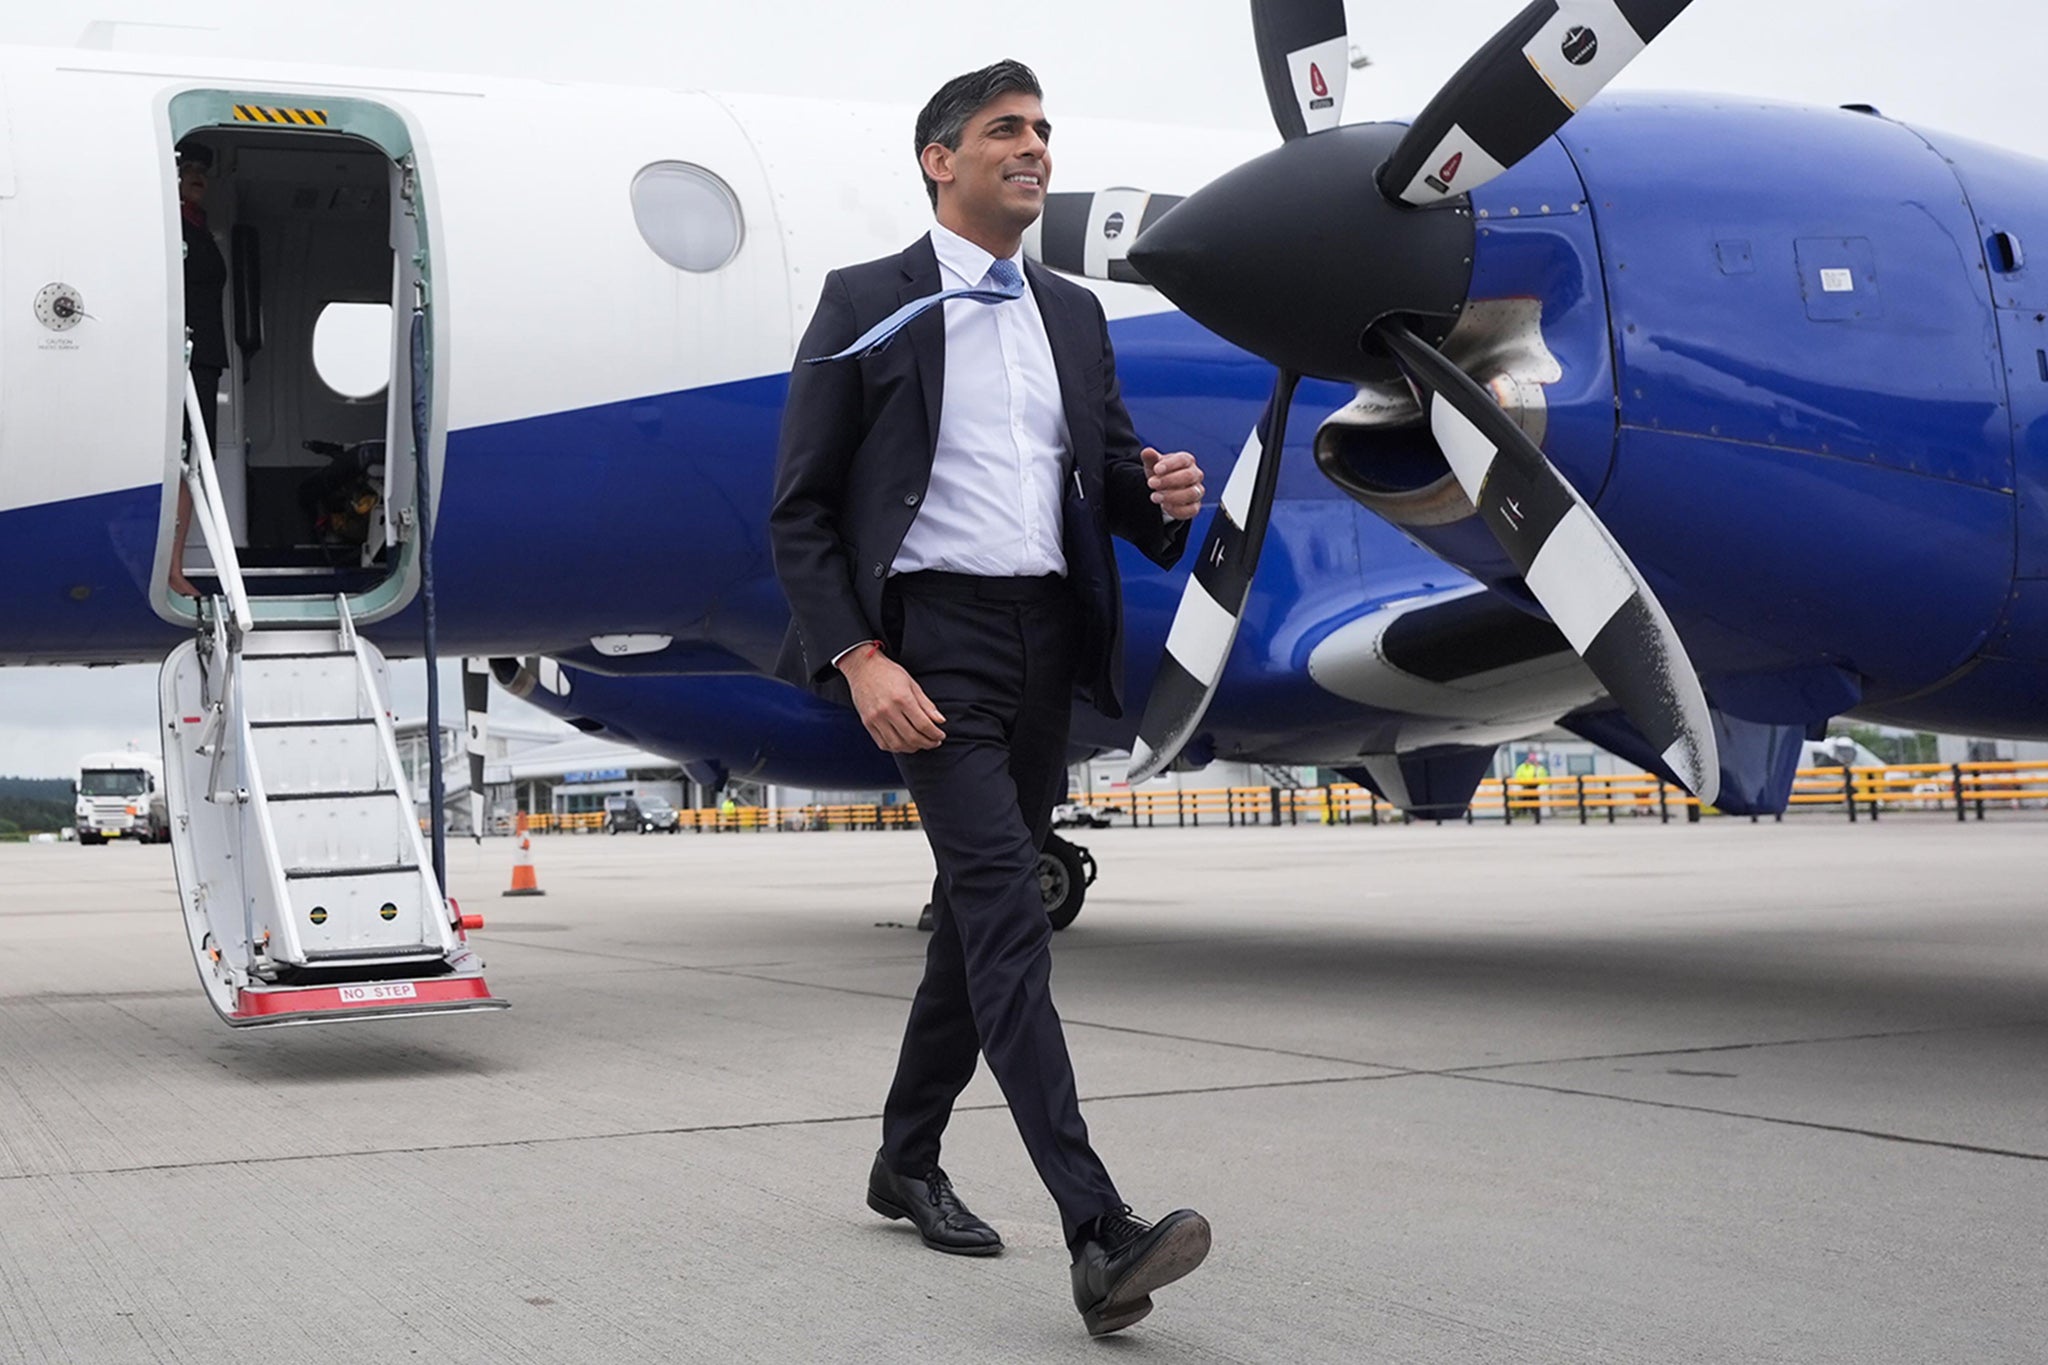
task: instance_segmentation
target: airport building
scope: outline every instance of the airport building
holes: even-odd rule
[[[657,797],[681,809],[715,802],[717,797],[691,781],[675,761],[595,736],[493,722],[487,733],[485,767],[485,833],[511,833],[519,811],[561,816],[601,812],[607,795]],[[452,836],[472,834],[469,771],[465,726],[444,720],[441,727],[446,827]],[[423,819],[430,809],[427,729],[424,720],[410,720],[396,726],[401,764]]]

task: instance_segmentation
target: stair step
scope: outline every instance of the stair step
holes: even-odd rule
[[[430,881],[417,866],[347,869],[303,869],[287,872],[286,891],[303,961],[313,961],[338,952],[353,952],[369,958],[417,953],[420,943],[433,941],[438,935],[425,910],[434,899]]]
[[[397,795],[389,789],[380,787],[357,789],[331,789],[281,793],[273,792],[267,794],[267,800],[272,803],[304,802],[322,800],[352,800]]]
[[[279,723],[252,726],[253,750],[271,800],[295,800],[305,796],[334,796],[395,790],[397,775],[390,770],[382,737],[373,721],[365,720],[345,724],[308,726]]]
[[[288,868],[284,875],[291,880],[326,879],[330,880],[404,873],[415,873],[420,870],[417,864],[393,863],[379,866],[327,867],[302,867]]]
[[[244,638],[243,653],[245,659],[280,657],[302,653],[322,654],[341,650],[345,655],[338,627],[263,627]],[[307,599],[309,606],[317,601],[331,606],[332,598]]]
[[[308,729],[324,727],[366,726],[375,727],[376,721],[375,717],[358,717],[354,718],[317,718],[250,720],[251,729],[279,730],[284,729]]]
[[[443,951],[438,945],[420,944],[399,945],[401,946],[309,951],[306,955],[307,963],[331,963],[349,961],[421,959],[443,960]]]
[[[308,646],[331,650],[330,639],[305,639],[307,633],[294,632],[299,638],[280,654],[244,654],[241,669],[241,699],[250,721],[258,723],[281,720],[362,719],[369,713],[356,659],[352,654],[309,653]]]
[[[406,826],[416,818],[394,791],[364,795],[298,799],[271,804],[269,814],[279,861],[292,876],[330,874],[360,875],[362,870],[397,870],[414,865],[413,832]]]

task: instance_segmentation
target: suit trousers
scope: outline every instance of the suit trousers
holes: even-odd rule
[[[1007,579],[924,572],[892,578],[883,599],[886,642],[944,717],[944,742],[936,749],[896,756],[937,863],[933,929],[883,1119],[882,1156],[890,1168],[913,1175],[937,1163],[942,1131],[981,1054],[1002,1090],[1030,1158],[1056,1203],[1070,1241],[1080,1225],[1122,1202],[1088,1139],[1064,1034],[1050,993],[1051,932],[1038,883],[1037,864],[1054,805],[1065,792],[1066,749],[1076,662],[1077,610],[1062,578]]]

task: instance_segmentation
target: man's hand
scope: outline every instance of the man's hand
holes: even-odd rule
[[[876,649],[863,645],[846,655],[838,665],[848,681],[861,720],[875,742],[886,753],[909,753],[937,748],[943,741],[943,716],[902,666]]]
[[[1164,454],[1148,446],[1141,453],[1149,485],[1152,490],[1151,499],[1167,516],[1179,521],[1191,520],[1200,509],[1204,493],[1202,472],[1191,454],[1184,452]]]

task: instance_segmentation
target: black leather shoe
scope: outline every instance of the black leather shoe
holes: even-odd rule
[[[1104,1336],[1136,1323],[1152,1311],[1151,1293],[1187,1275],[1200,1265],[1211,1247],[1211,1229],[1206,1219],[1194,1210],[1178,1209],[1153,1226],[1133,1216],[1127,1206],[1102,1215],[1076,1251],[1071,1273],[1076,1305],[1091,1336]]]
[[[920,1178],[902,1175],[888,1169],[879,1153],[871,1171],[867,1199],[868,1207],[890,1219],[908,1219],[915,1225],[926,1246],[952,1255],[993,1256],[1004,1249],[997,1231],[962,1205],[944,1172],[934,1165]]]

